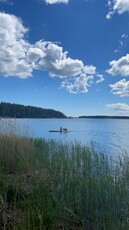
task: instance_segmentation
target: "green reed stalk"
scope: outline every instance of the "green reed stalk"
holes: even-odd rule
[[[28,229],[32,230],[39,229],[48,229],[52,230],[59,229],[68,229],[121,230],[129,230],[129,219],[128,215],[129,211],[129,156],[125,153],[119,156],[114,160],[109,157],[100,151],[96,151],[95,147],[92,142],[91,147],[85,146],[81,146],[81,144],[76,142],[72,143],[63,143],[50,140],[28,138],[28,134],[23,136],[15,133],[16,125],[11,129],[11,124],[0,125],[1,130],[0,139],[0,229]]]

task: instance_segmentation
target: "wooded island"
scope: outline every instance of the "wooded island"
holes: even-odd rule
[[[0,117],[13,118],[66,118],[66,117],[62,112],[51,109],[46,109],[38,107],[32,106],[28,106],[17,104],[15,104],[2,102],[0,104]]]

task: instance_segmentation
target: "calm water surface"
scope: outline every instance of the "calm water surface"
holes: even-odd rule
[[[9,124],[11,122],[10,121],[18,124],[24,131],[28,130],[28,126],[29,127],[29,131],[28,135],[34,137],[36,137],[48,139],[60,140],[64,142],[71,142],[78,141],[82,144],[91,144],[92,141],[98,148],[99,148],[103,151],[109,154],[120,153],[124,151],[128,152],[129,154],[129,120],[125,119],[15,119],[15,122],[14,121],[14,119],[5,119],[6,121],[9,120]],[[60,126],[66,128],[70,131],[66,133],[52,133],[48,131],[50,130],[59,130]],[[1,119],[0,124],[2,123],[4,119]]]
[[[119,153],[125,151],[129,152],[129,120],[125,119],[24,119],[24,122],[30,127],[34,137],[42,137],[42,138],[58,140],[65,141],[75,141],[75,140],[80,142],[83,144],[90,144],[91,142],[92,141],[103,150],[107,153],[111,154],[114,153]],[[66,133],[52,133],[48,131],[50,130],[59,130],[60,126],[67,128],[70,132]],[[17,122],[21,122],[20,118]]]

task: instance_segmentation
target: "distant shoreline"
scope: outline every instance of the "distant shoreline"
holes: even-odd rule
[[[75,116],[68,116],[61,112],[53,109],[49,109],[38,107],[28,105],[24,105],[6,102],[0,102],[0,119],[5,118],[12,119],[10,118],[27,119],[33,118],[36,119],[63,119],[61,118],[70,119],[84,118],[97,119],[129,119],[129,116],[124,116],[100,115],[84,115],[73,117]]]
[[[129,119],[129,116],[103,116],[99,115],[101,116],[97,115],[99,116],[94,116],[90,115],[92,116],[85,116],[71,117],[72,116],[68,117],[1,117],[0,115],[0,119]]]
[[[88,118],[97,119],[95,118],[100,119],[129,119],[129,116],[111,116],[101,115],[103,116],[99,115],[91,116],[93,115],[89,116],[80,116],[77,118]]]

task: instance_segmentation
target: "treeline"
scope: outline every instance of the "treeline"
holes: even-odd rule
[[[2,102],[0,104],[0,117],[17,118],[66,118],[66,117],[62,112],[51,109],[37,108],[39,107],[30,106],[26,106],[18,104],[14,104]]]
[[[92,116],[79,116],[79,118],[91,118],[104,119],[129,119],[129,116],[113,116],[99,115],[94,115]]]

